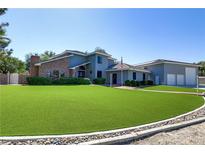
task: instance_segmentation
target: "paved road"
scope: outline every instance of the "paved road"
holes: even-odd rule
[[[182,144],[186,144],[190,145],[195,144],[204,144],[205,146],[205,122],[203,123],[191,126],[177,130],[169,132],[164,133],[160,133],[150,137],[143,140],[135,141],[130,144],[156,144],[154,145],[163,144],[178,144],[176,145]]]

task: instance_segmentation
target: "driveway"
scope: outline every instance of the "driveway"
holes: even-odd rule
[[[135,141],[130,144],[142,144],[140,145],[148,144],[148,145],[152,144],[156,145],[161,144],[173,144],[171,145],[175,144],[177,145],[184,144],[188,145],[205,144],[205,122],[203,123],[187,127],[177,130],[169,132],[160,133],[150,137],[146,138],[143,140]]]

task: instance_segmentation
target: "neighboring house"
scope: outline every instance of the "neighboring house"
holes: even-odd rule
[[[174,61],[164,60],[156,60],[151,62],[133,66],[122,62],[118,62],[109,54],[103,51],[95,51],[90,53],[71,50],[67,50],[62,53],[55,56],[44,62],[40,62],[40,56],[31,56],[31,63],[30,72],[31,76],[54,77],[58,78],[61,77],[77,77],[88,78],[92,80],[96,78],[106,78],[106,83],[112,85],[123,85],[126,80],[134,80],[139,81],[152,80],[156,84],[174,85],[185,86],[195,86],[197,82],[197,77],[198,69],[199,65],[188,63]]]

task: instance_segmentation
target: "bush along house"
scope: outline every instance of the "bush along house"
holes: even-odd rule
[[[97,50],[91,53],[83,52],[72,50],[67,50],[62,53],[55,56],[46,61],[40,62],[40,56],[31,56],[30,75],[32,76],[36,76],[53,78],[68,77],[85,78],[89,78],[91,81],[104,78],[106,83],[110,85],[124,85],[125,81],[129,80],[140,81],[153,81],[156,85],[160,84],[176,86],[196,86],[197,82],[197,78],[198,70],[199,65],[197,65],[190,63],[174,61],[166,60],[161,59],[145,63],[138,65],[131,65],[123,63],[123,61],[117,62],[117,60],[103,50]]]

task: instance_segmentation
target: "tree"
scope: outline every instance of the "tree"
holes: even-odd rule
[[[5,27],[9,26],[9,24],[7,23],[1,23],[0,26],[0,50],[2,50],[6,48],[9,44],[11,41],[10,39],[6,37],[6,32]],[[0,16],[4,15],[7,10],[8,9],[2,8],[0,8]]]
[[[205,76],[205,61],[201,61],[196,64],[203,66],[199,68],[199,75],[201,76]]]
[[[32,55],[39,56],[40,56],[40,61],[45,61],[54,56],[55,54],[55,52],[51,51],[45,51],[45,52],[39,55],[38,53],[32,53],[26,54],[25,59],[26,70],[29,70],[30,66],[30,60]]]
[[[96,52],[106,53],[107,52],[103,49],[99,47],[96,47],[95,49],[95,53]]]
[[[11,49],[9,50],[5,48],[9,45],[9,44],[11,41],[10,39],[6,37],[6,32],[5,27],[6,27],[10,24],[6,23],[1,23],[0,26],[0,73],[9,73],[7,72],[13,73],[17,72],[19,73],[24,71],[25,70],[25,66],[24,62],[23,62],[17,58],[13,57],[12,54],[13,50]],[[3,8],[0,8],[0,16],[4,15],[6,13],[7,9]]]
[[[55,54],[55,52],[51,51],[45,51],[44,53],[40,55],[40,57],[41,61],[45,61],[54,56]]]
[[[25,66],[24,62],[23,62],[17,58],[11,56],[12,54],[12,50],[2,50],[0,53],[0,73],[6,73],[10,72],[11,73],[19,73],[24,72],[25,68]]]

